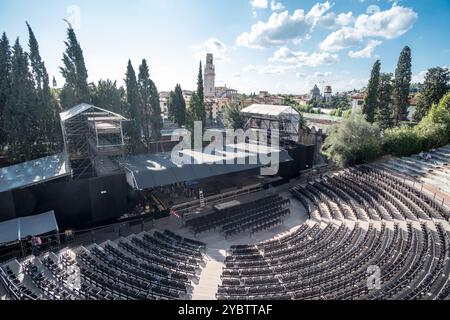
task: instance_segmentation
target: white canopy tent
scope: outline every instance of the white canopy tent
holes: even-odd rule
[[[54,211],[50,211],[42,214],[19,218],[14,219],[3,222],[0,223],[0,244],[5,243],[13,242],[24,238],[28,236],[36,236],[45,234],[53,232],[58,232],[59,230]]]

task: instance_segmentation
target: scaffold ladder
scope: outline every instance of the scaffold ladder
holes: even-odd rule
[[[200,207],[205,207],[206,203],[205,205],[205,201],[203,191],[201,188],[199,191]]]

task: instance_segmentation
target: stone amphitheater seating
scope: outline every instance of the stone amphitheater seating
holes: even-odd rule
[[[371,299],[448,299],[450,267],[449,258],[449,235],[444,226],[449,221],[448,211],[439,204],[388,171],[371,166],[363,166],[342,171],[336,174],[291,189],[292,193],[306,209],[311,219],[290,235],[271,241],[254,245],[231,247],[227,255],[220,285],[216,297],[223,300],[234,299]],[[375,265],[380,270],[380,288],[374,291],[368,285],[368,271]]]
[[[430,184],[450,194],[450,145],[436,150],[433,150],[427,153],[431,158],[427,160],[424,156],[416,155],[399,159],[394,159],[390,161],[380,164],[381,167],[398,172],[398,173],[413,177],[422,182]]]
[[[450,299],[450,246],[449,211],[443,204],[404,180],[392,170],[397,167],[409,166],[401,170],[440,172],[442,164],[428,164],[421,167],[417,160],[409,159],[388,165],[367,165],[346,169],[291,188],[290,193],[306,210],[309,220],[284,236],[256,244],[232,246],[228,249],[216,295],[219,300],[355,299],[368,300],[401,299]],[[24,259],[10,261],[0,266],[0,278],[12,298],[19,299],[119,300],[128,299],[190,299],[207,263],[205,244],[166,230],[140,233],[115,240]],[[295,206],[279,195],[271,195],[222,211],[187,221],[187,228],[196,234],[212,230],[219,231],[226,237],[242,232],[256,233],[278,224]],[[436,152],[438,158],[450,157],[450,147]]]

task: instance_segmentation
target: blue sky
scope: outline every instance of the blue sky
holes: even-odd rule
[[[216,59],[217,85],[226,85],[242,92],[265,90],[278,93],[306,93],[314,84],[324,82],[334,87],[335,91],[349,90],[364,86],[375,58],[381,58],[383,72],[394,72],[399,53],[405,45],[411,46],[413,54],[413,71],[415,80],[421,79],[429,66],[450,66],[450,0],[336,0],[332,1],[294,0],[161,0],[0,0],[0,32],[6,32],[11,42],[18,36],[25,47],[28,41],[25,20],[30,23],[39,41],[41,51],[50,75],[55,76],[61,86],[63,80],[59,73],[66,34],[65,17],[73,22],[84,52],[90,81],[111,78],[122,84],[127,61],[131,59],[136,69],[141,59],[145,57],[149,61],[151,75],[160,90],[171,90],[178,81],[184,89],[194,89],[199,59],[207,52],[214,52]]]

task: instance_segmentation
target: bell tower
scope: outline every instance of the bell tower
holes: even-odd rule
[[[206,62],[204,70],[204,93],[205,97],[214,97],[215,95],[215,68],[213,58],[213,54],[209,53],[208,53],[206,57]]]

